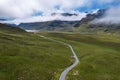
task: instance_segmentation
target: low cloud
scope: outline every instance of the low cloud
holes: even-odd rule
[[[1,21],[1,23],[13,23],[14,25],[14,23],[18,25],[21,23],[25,23],[34,22],[43,22],[55,20],[69,21],[78,21],[82,19],[84,17],[86,17],[86,13],[78,13],[80,12],[76,13],[78,15],[76,16],[77,15],[69,16],[64,16],[60,15],[50,16],[51,15],[45,16],[36,16],[28,18],[23,18],[17,19],[10,21]]]
[[[99,23],[110,24],[120,24],[120,6],[116,6],[118,7],[113,7],[109,9],[105,12],[105,14],[102,18],[93,20],[92,23],[97,23],[95,24]]]

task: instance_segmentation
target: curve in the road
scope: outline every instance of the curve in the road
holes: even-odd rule
[[[65,69],[61,74],[59,80],[65,80],[65,79],[67,75],[79,62],[79,60],[73,48],[70,44],[65,43],[61,41],[56,40],[43,36],[40,35],[40,37],[42,37],[46,39],[54,41],[60,43],[69,47],[72,53],[75,60],[73,64]]]

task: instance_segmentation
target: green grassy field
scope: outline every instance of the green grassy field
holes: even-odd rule
[[[43,33],[41,34],[50,37],[54,39],[63,41],[68,43],[72,45],[76,52],[79,58],[80,62],[68,75],[66,79],[67,80],[120,80],[120,36],[118,35],[106,34],[102,35],[89,35],[73,34],[69,34],[51,33]]]
[[[58,80],[61,73],[65,68],[69,66],[73,63],[73,59],[71,56],[71,52],[68,47],[59,43],[48,40],[41,37],[39,37],[39,35],[43,35],[50,38],[57,40],[58,40],[71,44],[76,52],[80,61],[80,62],[67,76],[66,80],[120,80],[120,52],[120,36],[115,34],[109,34],[111,33],[103,34],[99,35],[99,34],[95,35],[91,34],[92,35],[83,34],[85,35],[81,34],[53,33],[40,33],[36,34],[32,33],[27,33],[24,31],[17,28],[5,27],[1,27],[1,24],[0,27],[0,80],[52,80]]]
[[[0,29],[0,80],[52,80],[50,79],[58,80],[59,77],[61,72],[68,66],[72,64],[73,60],[72,61],[71,55],[72,55],[68,47],[65,46],[55,42],[42,38],[35,34],[31,33],[27,33],[23,31],[19,32],[12,31],[11,29],[7,28],[7,30],[3,29]]]

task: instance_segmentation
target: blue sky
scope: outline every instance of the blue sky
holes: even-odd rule
[[[120,6],[120,1],[119,0],[115,0],[117,1],[114,1],[110,3],[104,3],[100,4],[95,2],[90,6],[85,6],[77,8],[76,10],[79,10],[81,12],[87,12],[98,9],[107,9],[113,7]]]
[[[17,20],[16,19],[20,21],[25,20],[31,19],[31,18],[33,19],[38,19],[34,17],[39,17],[39,21],[42,20],[47,20],[47,18],[48,16],[49,20],[54,18],[50,17],[50,14],[53,13],[65,13],[63,12],[76,13],[80,15],[77,17],[73,18],[74,17],[68,18],[65,19],[72,19],[74,20],[75,18],[78,19],[82,19],[80,18],[85,17],[85,13],[84,12],[94,11],[95,10],[99,9],[112,8],[118,6],[116,7],[120,7],[120,0],[0,0],[0,18],[5,18],[13,20],[13,19]],[[55,18],[54,19],[59,18],[64,18],[61,16],[55,16]],[[35,21],[37,20],[33,20]]]

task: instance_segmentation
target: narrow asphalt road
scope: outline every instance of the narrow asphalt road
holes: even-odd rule
[[[59,79],[60,80],[65,80],[65,79],[67,75],[79,62],[79,60],[76,54],[71,45],[67,44],[67,45],[70,49],[73,54],[74,59],[75,59],[74,63],[63,71]]]
[[[79,60],[73,48],[70,44],[65,43],[61,41],[56,40],[43,36],[40,35],[40,37],[53,41],[60,43],[69,47],[73,55],[75,61],[74,62],[71,66],[68,67],[62,72],[60,77],[59,80],[65,80],[65,79],[67,75],[79,62]]]

